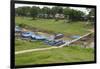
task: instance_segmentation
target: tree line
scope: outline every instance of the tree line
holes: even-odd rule
[[[16,16],[23,16],[32,17],[34,19],[39,18],[43,18],[50,19],[55,18],[56,20],[59,19],[67,19],[73,21],[77,21],[84,20],[85,17],[85,20],[87,16],[89,19],[90,16],[94,16],[94,10],[92,9],[90,10],[88,15],[85,15],[87,14],[82,11],[73,9],[72,9],[69,7],[64,8],[60,6],[56,6],[51,8],[49,7],[45,7],[41,8],[37,6],[31,6],[33,7],[28,6],[25,6],[21,7],[15,8]]]

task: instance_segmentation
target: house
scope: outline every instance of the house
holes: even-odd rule
[[[57,14],[59,13],[55,14],[55,18],[64,19],[65,18],[64,14]]]

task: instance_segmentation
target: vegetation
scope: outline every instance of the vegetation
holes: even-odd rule
[[[29,12],[31,17],[34,19],[36,18],[38,13],[39,13],[39,9],[41,8],[34,6],[33,6],[30,11],[31,12]]]
[[[34,29],[35,28],[39,30],[45,30],[49,32],[50,31],[51,32],[58,33],[62,33],[66,35],[82,35],[88,32],[88,28],[89,29],[93,27],[90,25],[86,25],[85,22],[79,22],[81,21],[77,22],[72,22],[69,24],[70,23],[65,23],[63,22],[65,21],[61,20],[57,22],[53,19],[45,19],[31,20],[31,18],[27,17],[22,18],[24,17],[16,17],[16,21],[15,19],[17,25],[21,25],[22,27],[22,24],[25,28],[27,25],[28,28],[32,27]]]
[[[65,8],[64,10],[64,14],[67,19],[68,15],[70,17],[68,19],[72,21],[79,21],[85,19],[82,17],[86,14],[85,13],[81,11],[68,8]]]
[[[30,49],[43,48],[49,47],[49,46],[40,41],[32,41],[32,42],[24,40],[18,39],[15,40],[15,45],[16,45],[15,47],[15,51],[27,50]]]
[[[34,18],[32,19],[38,18],[36,17],[41,18],[55,18],[56,13],[57,14],[61,15],[62,13],[65,18],[65,20],[68,16],[71,21],[76,21],[83,20],[84,22],[84,16],[90,16],[91,13],[94,13],[94,10],[93,12],[91,8],[88,15],[87,15],[82,11],[73,9],[69,7],[65,8],[64,8],[61,6],[57,7],[57,6],[51,8],[49,7],[44,7],[42,8],[34,6],[31,7],[28,6],[24,7],[20,7],[16,8],[16,15],[19,16],[29,16]],[[59,18],[59,17],[58,16],[58,18]]]
[[[91,8],[93,9],[90,9],[89,13],[88,18],[91,22],[94,22],[95,21],[94,17],[95,19],[94,15],[95,17],[95,9]]]
[[[92,61],[94,61],[94,50],[90,48],[85,49],[87,48],[81,48],[78,46],[74,46],[76,47],[67,47],[55,49],[40,51],[27,53],[19,54],[15,56],[15,64],[18,65],[22,65],[37,64],[43,64],[58,63],[64,63],[77,62]]]

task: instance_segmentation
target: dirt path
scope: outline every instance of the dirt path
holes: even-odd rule
[[[61,48],[59,47],[47,47],[49,48],[44,48],[32,49],[19,51],[17,51],[16,50],[15,55],[17,54],[20,54],[30,52],[36,51],[47,50],[55,48]]]

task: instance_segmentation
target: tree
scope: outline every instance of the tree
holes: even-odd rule
[[[71,21],[77,21],[82,20],[82,17],[86,14],[84,12],[77,10],[69,8],[65,8],[64,11],[65,18],[70,20]]]
[[[32,6],[31,10],[30,11],[30,15],[34,20],[36,18],[39,12],[40,8],[35,6]]]
[[[95,17],[95,9],[94,8],[90,8],[90,10],[88,16],[87,14],[89,23],[91,23],[91,25],[94,25]]]
[[[87,19],[87,24],[88,24],[92,23],[90,24],[93,25],[95,20],[95,9],[93,8],[86,8],[87,12],[88,10]]]
[[[89,12],[88,16],[90,21],[94,21],[95,11],[95,9],[93,7]]]
[[[15,9],[16,15],[21,16],[28,16],[28,15],[30,12],[30,7],[28,6],[24,6],[26,7],[19,7]]]
[[[42,15],[43,13],[43,18],[49,18],[49,17],[51,13],[51,9],[48,7],[44,7],[41,9]]]
[[[68,6],[66,9],[65,7],[63,12],[65,16],[65,22],[69,23],[70,21],[71,10]]]
[[[25,15],[24,14],[24,10],[22,10],[22,7],[19,7],[15,9],[16,15],[21,16]]]
[[[57,22],[59,18],[62,17],[63,13],[63,8],[60,6],[54,6],[56,7],[52,7],[51,12],[51,13],[55,19]]]
[[[55,7],[52,7],[51,9],[51,13],[53,16],[54,18],[57,13],[57,9],[59,8]]]
[[[63,8],[60,6],[58,6],[57,9],[57,13],[62,14],[63,14]]]

